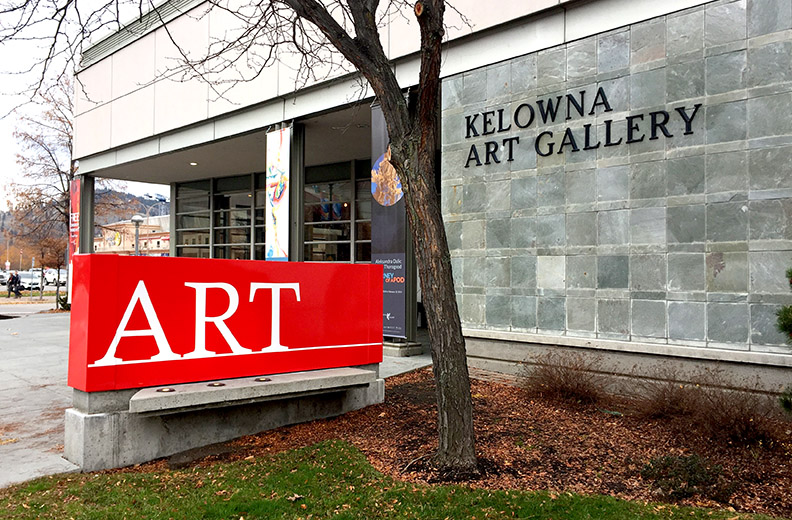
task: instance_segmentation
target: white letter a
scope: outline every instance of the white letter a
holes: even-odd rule
[[[149,360],[153,361],[160,361],[180,359],[179,355],[175,354],[170,347],[152,304],[144,282],[140,280],[127,307],[110,346],[103,358],[95,362],[93,366],[104,366],[122,364],[123,360],[115,356],[120,340],[125,337],[153,336],[160,352]],[[126,326],[138,301],[139,301],[151,328],[138,330],[126,330]]]

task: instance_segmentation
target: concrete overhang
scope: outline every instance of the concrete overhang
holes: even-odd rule
[[[199,125],[80,160],[80,172],[90,176],[122,180],[163,184],[260,172],[265,171],[265,136],[268,130],[276,128],[274,124],[244,133],[215,139],[224,129],[222,120]],[[305,126],[305,165],[309,166],[366,158],[370,156],[371,128],[370,99],[335,110],[296,120]],[[260,122],[272,118],[265,113],[259,112]],[[255,109],[249,119],[256,119]]]

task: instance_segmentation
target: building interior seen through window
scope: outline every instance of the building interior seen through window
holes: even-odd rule
[[[265,173],[243,175],[181,183],[176,185],[176,256],[202,258],[250,259],[265,260],[266,212]],[[302,217],[304,261],[371,262],[371,188],[369,160],[357,160],[305,168]],[[301,203],[293,200],[292,205]]]

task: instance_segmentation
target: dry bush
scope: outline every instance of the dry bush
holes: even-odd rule
[[[663,367],[658,369],[651,375],[651,379],[636,379],[636,395],[633,402],[638,415],[643,417],[655,419],[673,419],[688,416],[692,413],[696,398],[695,394],[697,389],[693,386],[675,381],[676,373],[669,367]]]
[[[635,405],[639,416],[655,419],[667,419],[688,416],[693,412],[696,390],[687,385],[672,381],[650,381],[642,384],[646,391],[636,399]]]
[[[740,444],[752,444],[763,441],[772,441],[780,438],[781,419],[773,397],[766,394],[756,392],[758,384],[742,386],[755,391],[735,390],[727,388],[722,373],[717,372],[706,374],[698,380],[693,407],[693,416],[696,424],[703,432],[711,437]]]
[[[675,382],[673,372],[668,369],[660,369],[652,380],[638,383],[639,393],[635,400],[635,406],[639,414],[645,417],[673,420],[683,419],[685,427],[692,426],[708,437],[738,444],[752,444],[763,441],[771,441],[778,438],[781,424],[780,417],[774,398],[760,391],[758,382],[743,381],[739,384],[729,381],[723,372],[704,370],[694,377],[691,384]],[[734,390],[735,385],[746,390]]]
[[[606,394],[607,382],[604,376],[598,371],[601,364],[601,356],[585,356],[578,352],[553,350],[537,356],[531,360],[532,365],[526,365],[521,375],[522,385],[529,394],[567,401],[588,404],[600,401]]]

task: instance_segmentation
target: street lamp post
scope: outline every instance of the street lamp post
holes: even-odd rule
[[[169,207],[168,202],[158,201],[150,206],[145,206],[145,216],[146,224],[150,223],[149,222],[150,214],[155,208],[164,207],[167,209]],[[162,214],[162,209],[155,211],[161,216]],[[158,215],[153,215],[156,216]]]
[[[139,230],[140,224],[144,221],[144,217],[136,213],[130,220],[135,224],[135,239],[134,246],[135,244],[134,255],[139,257]]]

